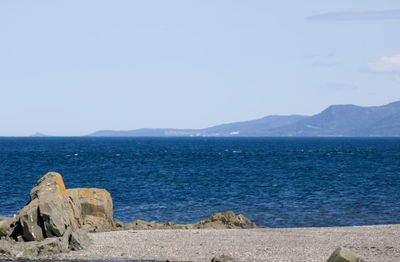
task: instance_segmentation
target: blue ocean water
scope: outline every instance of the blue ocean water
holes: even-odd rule
[[[338,226],[400,223],[400,139],[396,138],[109,138],[0,138],[0,216],[11,216],[28,201],[30,190],[41,176],[51,170],[62,174],[67,188],[82,187],[106,188],[111,194],[114,202],[114,218],[126,222],[138,219],[180,223],[192,223],[206,218],[213,213],[229,210],[243,214],[257,224],[270,227]]]

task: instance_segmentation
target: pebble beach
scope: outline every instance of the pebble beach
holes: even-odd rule
[[[285,261],[297,262],[304,261],[315,262],[326,261],[335,248],[342,246],[353,251],[368,261],[378,262],[391,261],[400,261],[400,225],[378,225],[374,226],[340,227],[306,228],[287,228],[231,229],[150,230],[132,230],[94,233],[88,234],[93,242],[88,249],[55,255],[52,259],[63,260],[117,260],[194,261],[210,261],[214,257],[222,254],[229,255],[239,261]]]

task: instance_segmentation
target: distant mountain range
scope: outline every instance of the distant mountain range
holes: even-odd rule
[[[37,132],[34,134],[30,136],[33,137],[46,137],[49,136],[42,133],[38,132]]]
[[[209,136],[236,137],[234,136],[259,137],[267,136],[276,137],[289,136],[308,137],[312,136],[335,137],[387,137],[400,136],[400,101],[381,106],[364,107],[353,105],[332,105],[318,114],[311,116],[294,115],[284,116],[280,116],[274,115],[255,120],[225,124],[202,129],[180,129],[146,128],[134,130],[122,131],[105,130],[94,132],[88,136],[113,136],[138,137],[147,136],[160,137],[183,136]]]

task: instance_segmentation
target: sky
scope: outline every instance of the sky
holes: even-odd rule
[[[232,1],[116,0],[90,0],[46,1],[0,0],[0,136],[28,136],[37,132],[57,136],[72,136],[85,135],[98,130],[128,130],[140,128],[203,128],[219,124],[260,118],[269,115],[316,114],[332,104],[354,104],[362,106],[383,105],[400,99],[400,1],[340,0],[331,1],[309,0],[256,1],[252,0]]]

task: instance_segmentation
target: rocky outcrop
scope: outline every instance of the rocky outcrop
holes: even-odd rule
[[[226,212],[218,213],[214,214],[211,216],[206,220],[201,221],[193,225],[193,228],[197,228],[199,229],[206,228],[221,229],[240,228],[245,229],[254,228],[258,227],[255,224],[241,214],[237,215],[235,215],[232,211],[228,211]]]
[[[149,222],[141,220],[137,220],[129,223],[124,223],[119,221],[115,222],[115,229],[118,230],[141,230],[160,229],[189,229],[188,225],[186,225],[176,224],[172,222],[158,223],[154,221]]]
[[[154,221],[148,222],[142,220],[138,220],[128,223],[123,223],[119,221],[115,222],[115,226],[117,230],[137,230],[160,229],[240,229],[257,228],[257,225],[252,222],[241,214],[235,215],[231,210],[226,212],[217,213],[212,215],[207,219],[194,224],[176,224],[172,222],[158,223]]]
[[[43,176],[31,190],[29,202],[17,212],[14,218],[0,218],[0,259],[33,259],[40,258],[71,250],[80,250],[88,247],[91,241],[86,232],[93,232],[113,230],[134,229],[193,229],[212,228],[216,229],[237,228],[253,228],[258,227],[242,215],[236,215],[231,211],[215,214],[207,219],[194,224],[179,225],[172,222],[163,223],[149,222],[138,220],[126,224],[113,220],[113,203],[110,193],[103,189],[89,188],[66,189],[61,175],[53,171]]]
[[[365,260],[361,258],[356,254],[350,250],[342,247],[339,247],[334,251],[328,259],[327,262],[365,262]]]
[[[112,199],[110,193],[103,189],[91,188],[79,188],[75,189],[68,189],[67,192],[70,198],[80,211],[79,215],[81,215],[83,220],[81,225],[85,225],[90,231],[94,232],[101,231],[105,231],[113,229],[114,225],[113,216],[113,204]]]
[[[22,229],[22,232],[13,232],[17,237],[20,233],[25,241],[40,241],[46,238],[57,237],[61,237],[69,228],[72,232],[78,228],[81,220],[82,220],[78,215],[78,219],[75,214],[79,213],[78,209],[68,195],[62,178],[60,174],[53,172],[48,173],[40,179],[30,193],[30,202],[18,212],[17,212],[15,220],[17,225]]]
[[[72,189],[67,191],[60,173],[50,172],[37,181],[37,185],[30,191],[30,199],[26,206],[20,209],[14,218],[0,218],[0,258],[19,259],[27,259],[54,254],[71,250],[79,250],[87,247],[91,241],[87,234],[87,230],[99,231],[108,230],[113,227],[113,208],[111,196],[106,190],[93,188],[87,189]]]
[[[39,257],[47,256],[67,251],[69,243],[68,242],[68,237],[50,237],[52,238],[47,238],[41,241],[17,242],[13,242],[10,240],[0,240],[0,259],[17,259],[30,260]]]

